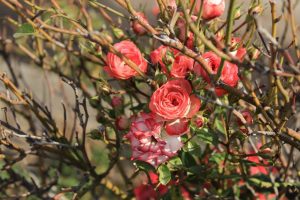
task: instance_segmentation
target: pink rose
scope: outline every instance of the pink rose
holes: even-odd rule
[[[131,26],[135,34],[139,35],[143,35],[148,31],[137,21],[139,20],[134,20],[131,24]],[[144,13],[141,12],[137,13],[137,14],[140,20],[145,21],[143,22],[148,22],[148,21]]]
[[[236,86],[239,80],[238,73],[238,66],[229,62],[225,61],[224,64],[220,79],[222,81],[226,84],[232,87]],[[207,52],[202,55],[205,60],[210,67],[213,73],[213,74],[217,74],[217,72],[220,66],[221,62],[221,58],[216,55],[215,53],[211,52]],[[206,72],[198,62],[194,66],[194,71],[197,75],[202,76],[204,80],[208,83],[212,82],[211,81],[210,78]],[[215,90],[217,96],[221,96],[227,93],[227,91],[219,87],[216,87]]]
[[[172,157],[176,155],[178,150],[182,147],[181,139],[177,136],[170,136],[163,132],[163,121],[159,119],[153,114],[140,113],[140,115],[134,118],[130,128],[130,130],[126,136],[129,140],[131,144],[132,154],[132,160],[141,160],[146,162],[156,167],[162,163],[166,162],[168,160]]]
[[[186,75],[189,70],[192,70],[194,61],[193,60],[193,59],[186,56],[182,54],[178,51],[174,49],[171,49],[165,46],[160,46],[159,48],[151,52],[150,57],[153,64],[157,64],[159,63],[162,68],[162,71],[167,74],[168,74],[172,77],[181,78],[185,78]],[[170,71],[167,67],[166,64],[171,66],[170,67]],[[174,56],[172,57],[167,54],[168,52]]]
[[[158,115],[167,120],[171,120],[188,117],[189,118],[195,114],[199,109],[201,104],[199,99],[193,95],[191,95],[192,90],[191,86],[187,80],[181,79],[176,79],[167,82],[154,92],[151,98],[149,106],[150,110],[154,113]]]
[[[134,76],[137,76],[138,74],[136,71],[129,66],[120,58],[116,55],[110,52],[107,55],[107,66],[103,69],[107,72],[113,77],[114,77],[118,79],[128,79]],[[130,41],[127,40],[114,44],[114,48],[125,56],[138,66],[137,67],[143,72],[146,72],[147,68],[147,63],[145,59],[143,57],[140,51],[134,43]]]

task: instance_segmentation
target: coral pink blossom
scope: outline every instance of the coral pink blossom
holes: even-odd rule
[[[134,20],[131,24],[131,26],[135,34],[139,35],[143,35],[147,32],[145,28],[138,22],[138,20]],[[138,15],[137,16],[140,18],[138,19],[145,22],[148,23],[148,21],[144,13],[140,12],[136,14]]]
[[[224,64],[223,71],[222,69],[220,80],[224,82],[226,84],[232,87],[236,86],[239,80],[238,73],[238,66],[229,62],[225,61]],[[217,72],[220,66],[221,62],[221,58],[216,55],[216,54],[212,52],[208,52],[203,54],[203,57],[211,69],[213,74],[217,74]],[[194,67],[194,71],[197,75],[202,76],[205,81],[209,83],[210,83],[210,79],[208,75],[201,65],[197,62]],[[227,93],[224,89],[218,87],[216,88],[215,89],[216,95],[221,96]]]
[[[220,16],[224,13],[225,9],[225,0],[203,0],[202,17],[202,18],[206,20],[210,20]],[[200,10],[201,0],[195,0],[197,1],[195,10],[195,14],[199,12]]]
[[[185,78],[185,75],[186,77],[188,71],[192,70],[194,61],[193,60],[193,59],[186,56],[182,54],[178,51],[174,49],[171,49],[165,46],[160,46],[159,48],[151,52],[150,57],[153,64],[157,64],[159,63],[162,68],[162,71],[167,74],[170,74],[171,77],[181,78]],[[168,57],[167,53],[171,53],[173,57],[171,58]],[[168,66],[170,66],[170,70],[169,70],[166,65],[166,61]],[[168,61],[164,60],[166,57],[170,59]]]
[[[152,165],[156,167],[160,164],[163,163],[172,157],[177,155],[177,151],[181,148],[183,144],[181,142],[180,137],[176,136],[170,136],[166,134],[166,133],[162,131],[163,126],[163,122],[159,119],[156,118],[154,114],[150,113],[151,114],[141,113],[140,115],[134,118],[130,128],[130,130],[126,136],[129,140],[131,144],[132,154],[132,160],[141,160],[147,162]]]
[[[192,90],[191,86],[187,80],[183,79],[176,79],[167,82],[154,92],[151,98],[149,106],[150,110],[160,116],[166,120],[171,120],[193,116],[200,108],[200,101],[198,98],[191,94]]]
[[[136,71],[129,66],[120,58],[116,55],[110,52],[107,55],[107,66],[103,69],[106,71],[113,77],[117,78],[118,79],[128,79],[134,76],[137,76],[138,74]],[[127,40],[114,44],[114,48],[137,65],[137,66],[142,72],[146,72],[147,68],[147,63],[145,59],[143,57],[140,51],[134,43],[130,41]]]

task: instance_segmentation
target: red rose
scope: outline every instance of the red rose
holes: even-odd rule
[[[238,74],[238,66],[229,62],[225,61],[224,64],[220,79],[222,81],[226,84],[234,88],[237,84],[239,79]],[[203,54],[203,57],[212,70],[213,74],[217,74],[217,72],[220,66],[221,62],[221,58],[216,55],[216,54],[212,52],[208,52]],[[197,75],[202,76],[207,83],[210,83],[211,80],[206,72],[199,63],[196,63],[194,67],[194,71]],[[227,93],[226,90],[223,89],[219,87],[216,87],[215,90],[217,96],[221,96]]]
[[[165,46],[160,46],[159,48],[151,52],[150,57],[153,64],[155,64],[159,63],[162,68],[162,71],[167,74],[170,74],[171,77],[181,78],[185,78],[186,75],[189,70],[192,70],[194,61],[193,60],[193,59],[186,56],[182,54],[178,51],[174,49],[171,49]],[[167,52],[172,53],[173,57],[167,55]],[[170,65],[170,70],[167,68],[166,64]],[[165,59],[167,60],[162,60]]]
[[[191,95],[192,90],[191,86],[187,80],[181,79],[177,79],[169,81],[163,85],[153,93],[149,106],[150,110],[163,118],[167,120],[172,120],[186,117],[190,117],[196,113],[199,109],[201,104],[199,99],[193,95]]]
[[[138,73],[124,62],[123,60],[116,55],[110,52],[107,55],[107,66],[103,69],[106,71],[113,77],[117,78],[118,79],[128,79],[134,76],[138,75]],[[114,48],[125,56],[137,65],[137,66],[142,72],[146,72],[147,68],[147,63],[145,59],[143,57],[140,51],[134,43],[130,41],[127,40],[114,44]]]
[[[143,35],[147,32],[145,28],[137,21],[139,20],[134,20],[131,24],[131,26],[135,34],[139,35]],[[139,19],[145,22],[149,22],[148,21],[144,13],[140,12],[138,14],[137,12],[137,16],[139,17]]]

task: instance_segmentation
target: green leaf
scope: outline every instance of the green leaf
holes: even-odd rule
[[[24,36],[33,35],[35,33],[35,29],[34,28],[31,24],[27,23],[22,24],[19,28],[18,28],[16,32],[13,36],[15,38],[19,38]]]
[[[183,150],[192,154],[192,155],[199,156],[201,155],[201,145],[199,144],[195,141],[191,140],[192,141],[188,141],[184,147]]]
[[[150,164],[143,161],[138,160],[134,162],[134,165],[139,169],[143,171],[147,171],[147,172],[151,171],[155,171],[155,168],[151,165]]]
[[[181,167],[182,167],[183,164],[180,158],[178,157],[174,157],[168,161],[168,166],[171,171],[174,171]]]
[[[103,140],[103,135],[99,129],[95,129],[91,131],[88,133],[88,135],[89,137],[94,140]]]
[[[220,119],[216,119],[215,122],[216,129],[222,133],[225,134],[225,129],[224,125]]]
[[[122,29],[118,28],[114,27],[116,28],[112,28],[113,34],[114,34],[116,38],[120,39],[124,37],[125,35]]]
[[[181,158],[184,166],[189,167],[191,167],[197,165],[195,160],[193,156],[188,152],[182,152]]]
[[[218,141],[217,138],[216,134],[212,132],[210,132],[207,128],[203,128],[199,129],[195,127],[191,127],[191,132],[194,132],[200,140],[208,144],[212,144],[216,145]]]
[[[166,165],[161,165],[158,169],[159,176],[159,180],[161,184],[166,185],[168,184],[171,179],[171,173],[169,169]]]

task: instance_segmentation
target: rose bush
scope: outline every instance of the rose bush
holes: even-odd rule
[[[0,71],[0,98],[3,115],[0,119],[0,199],[132,199],[145,200],[239,199],[268,199],[289,200],[299,199],[300,134],[299,127],[300,56],[297,19],[297,2],[293,0],[282,1],[194,0],[120,0],[102,1],[98,0],[78,1],[51,0],[25,1],[6,0],[0,2],[5,8],[0,7],[0,62],[2,67]],[[36,66],[38,70],[27,68],[29,64]],[[279,31],[283,24],[286,32]],[[269,21],[266,27],[263,17]]]

